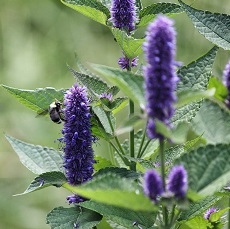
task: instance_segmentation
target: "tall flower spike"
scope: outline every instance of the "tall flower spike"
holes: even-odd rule
[[[156,170],[150,170],[146,172],[144,176],[144,191],[145,195],[149,197],[151,200],[156,201],[157,201],[157,197],[161,196],[164,190],[163,189],[163,184],[161,176],[160,176]]]
[[[162,135],[156,133],[155,120],[156,118],[169,126],[169,119],[173,116],[174,112],[173,102],[177,101],[174,92],[178,79],[176,74],[175,63],[174,56],[175,58],[175,37],[176,33],[173,26],[173,21],[165,16],[159,15],[148,27],[146,35],[146,41],[143,46],[147,63],[147,64],[144,68],[145,82],[146,98],[147,102],[146,111],[149,119],[147,126],[147,133],[150,139],[157,138],[162,139]]]
[[[228,94],[227,98],[225,102],[228,107],[230,108],[230,60],[229,60],[225,67],[225,69],[223,73],[223,82],[227,88]]]
[[[178,166],[174,166],[171,170],[168,177],[167,190],[174,194],[176,198],[184,198],[186,194],[188,186],[187,184],[188,182],[186,169],[181,165]]]
[[[92,178],[93,171],[93,167],[94,159],[93,161],[92,139],[90,117],[90,113],[88,105],[88,101],[86,91],[84,87],[80,87],[76,84],[66,92],[64,99],[64,103],[65,107],[63,111],[64,111],[65,122],[64,123],[64,127],[62,131],[63,135],[64,135],[63,140],[65,144],[64,149],[64,166],[67,179],[68,183],[72,185],[77,185],[82,183]]]
[[[111,12],[111,17],[110,21],[112,21],[113,25],[113,27],[121,29],[126,31],[129,33],[135,29],[136,13],[136,11],[135,0],[113,0],[110,12]]]

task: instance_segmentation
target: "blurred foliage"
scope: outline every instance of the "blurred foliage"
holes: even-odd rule
[[[42,0],[38,1],[24,0],[16,0],[12,1],[1,0],[0,15],[0,83],[17,88],[30,89],[49,86],[57,88],[69,88],[75,81],[68,70],[66,63],[76,68],[74,53],[75,51],[83,63],[94,63],[117,67],[117,60],[122,54],[111,33],[107,28],[73,11],[56,0]],[[65,197],[70,193],[53,188],[38,192],[32,195],[14,197],[11,195],[25,191],[26,186],[31,182],[34,176],[23,167],[4,137],[3,132],[30,143],[45,145],[58,149],[58,143],[54,140],[60,137],[61,125],[56,125],[49,121],[49,118],[35,118],[36,114],[26,109],[2,89],[0,89],[0,131],[0,188],[1,192],[0,199],[0,228],[15,229],[42,229],[49,228],[45,223],[45,216],[54,207],[61,205],[65,202]],[[175,23],[177,30],[177,59],[187,64],[207,52],[213,45],[196,31],[184,13],[175,17]],[[230,14],[230,0],[222,0],[220,5],[219,0],[187,0],[186,3],[200,9]],[[225,64],[230,55],[227,51],[219,50],[216,61],[213,74],[220,78]],[[110,151],[100,141],[95,148],[97,154]],[[143,38],[145,29],[140,29],[137,33],[137,38]],[[143,4],[147,5],[157,1],[143,0]],[[177,3],[176,0],[164,1]],[[144,63],[142,56],[139,63]]]

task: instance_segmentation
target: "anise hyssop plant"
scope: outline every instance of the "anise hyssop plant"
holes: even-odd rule
[[[205,11],[194,8],[180,0],[176,3],[153,3],[144,8],[140,0],[85,1],[79,0],[60,0],[64,5],[71,8],[108,28],[113,35],[122,55],[118,59],[117,68],[94,64],[88,69],[77,59],[78,71],[68,67],[77,82],[68,89],[57,90],[50,87],[33,90],[18,89],[3,85],[1,86],[26,106],[38,114],[47,114],[53,120],[63,126],[58,150],[26,143],[7,135],[5,136],[26,167],[37,175],[23,194],[53,186],[66,189],[68,208],[56,207],[47,216],[46,222],[52,228],[68,229],[73,228],[136,228],[185,229],[222,228],[229,223],[226,217],[229,211],[230,153],[230,60],[226,65],[221,80],[211,73],[218,49],[230,50],[230,15]],[[183,65],[183,59],[176,60],[176,22],[172,19],[179,14],[188,17],[194,26],[214,47],[187,65]],[[101,140],[105,140],[112,152],[103,152],[98,156],[97,145]],[[141,38],[137,38],[136,32],[144,27],[146,31]],[[123,119],[115,119],[121,110],[128,112]],[[104,82],[100,76],[106,79],[108,83]]]

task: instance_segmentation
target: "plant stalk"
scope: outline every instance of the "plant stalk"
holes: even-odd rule
[[[135,157],[134,152],[134,129],[130,131],[129,134],[129,145],[130,153],[130,157],[134,158]],[[131,118],[134,113],[134,102],[131,100],[129,100],[129,118]],[[136,162],[131,162],[130,167],[131,170],[136,171]]]
[[[163,183],[163,189],[165,190],[166,185],[165,176],[165,160],[164,143],[164,139],[161,139],[160,141],[159,139],[160,147],[159,151],[160,155],[160,161],[161,171],[161,175]],[[163,219],[165,228],[167,228],[168,224],[168,214],[166,206],[162,205]]]

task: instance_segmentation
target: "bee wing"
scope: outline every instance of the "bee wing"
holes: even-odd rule
[[[49,113],[48,110],[49,109],[38,112],[38,115],[37,113],[36,118],[43,116],[45,116]]]

